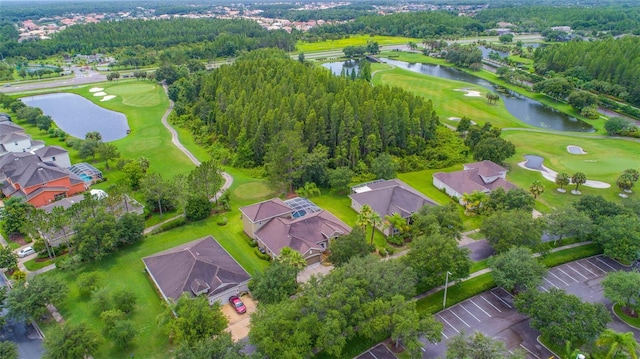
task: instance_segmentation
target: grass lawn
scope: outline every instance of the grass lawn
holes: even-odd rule
[[[485,88],[465,82],[449,80],[417,73],[399,68],[391,70],[377,72],[374,76],[373,83],[377,85],[383,84],[398,87],[431,100],[440,120],[454,126],[456,122],[446,120],[450,117],[467,117],[478,123],[490,122],[499,127],[532,127],[525,124],[510,114],[502,102],[495,105],[489,105],[484,95],[488,92]],[[482,96],[476,97],[466,96],[466,92],[460,89],[474,90],[480,92]]]
[[[449,287],[447,291],[447,307],[451,306],[481,293],[496,286],[491,273],[486,273],[479,276]],[[417,301],[417,310],[424,314],[435,314],[443,309],[442,304],[443,304],[444,289]]]
[[[42,268],[54,263],[54,261],[48,259],[43,261],[36,261],[36,259],[34,259],[24,262],[25,267],[30,271],[35,271]]]
[[[318,42],[307,42],[299,41],[296,45],[296,52],[328,51],[326,50],[341,50],[345,47],[350,46],[365,46],[369,41],[378,42],[378,46],[401,44],[405,44],[411,41],[413,42],[420,43],[422,39],[416,39],[404,37],[380,36],[358,35],[352,35],[347,38],[336,40],[329,40]]]
[[[636,155],[640,149],[640,143],[634,141],[614,138],[595,138],[574,136],[570,134],[546,133],[522,131],[503,131],[503,137],[516,145],[516,155],[506,161],[510,170],[507,176],[509,180],[524,188],[528,188],[534,180],[541,180],[547,189],[539,198],[539,202],[548,207],[561,207],[580,198],[569,191],[565,193],[557,192],[555,183],[547,180],[537,171],[530,171],[520,167],[516,164],[524,160],[524,155],[537,155],[543,157],[545,166],[558,172],[565,172],[570,175],[579,171],[586,173],[587,179],[602,181],[609,183],[613,187],[606,189],[597,189],[584,186],[579,187],[582,194],[602,195],[608,200],[617,202],[623,200],[618,195],[620,191],[615,184],[618,176],[627,168],[633,168],[636,161]],[[567,145],[574,145],[582,147],[587,153],[583,155],[570,154],[566,149]],[[631,194],[629,198],[634,198],[636,194]],[[566,188],[572,189],[573,185]]]
[[[618,303],[613,306],[613,309],[617,316],[626,323],[631,326],[636,328],[640,328],[640,318],[636,318],[629,316],[621,310],[621,305]]]
[[[489,268],[488,267],[488,258],[480,261],[474,262],[472,264],[469,272],[472,273],[474,273],[483,269]]]
[[[550,268],[569,262],[576,260],[593,256],[600,254],[602,251],[596,243],[592,243],[586,245],[554,252],[542,257],[538,257],[540,262],[546,267]]]
[[[486,239],[484,238],[486,237],[483,233],[479,232],[475,232],[470,234],[467,236],[473,239],[476,240]]]

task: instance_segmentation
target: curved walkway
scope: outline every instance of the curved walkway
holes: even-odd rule
[[[555,171],[541,164],[541,169],[536,169],[525,166],[527,161],[523,161],[518,163],[519,166],[527,170],[540,172],[544,178],[550,181],[555,182],[556,177],[558,173]],[[610,188],[611,186],[610,184],[602,181],[587,180],[583,185],[587,187],[595,188],[600,189]]]

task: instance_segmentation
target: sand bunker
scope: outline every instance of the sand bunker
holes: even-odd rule
[[[100,100],[101,102],[106,101],[107,101],[116,97],[117,96],[112,95],[108,95],[106,96],[105,96]]]
[[[454,89],[454,91],[466,92],[467,93],[463,96],[474,97],[482,97],[481,93],[479,91],[464,89]]]
[[[102,88],[96,88],[98,87],[89,89],[89,92],[93,93],[95,92],[99,92],[105,90]]]
[[[567,151],[572,154],[577,154],[579,155],[586,154],[588,153],[581,148],[581,147],[573,145],[568,145],[567,147]]]
[[[92,95],[96,96],[103,96],[108,95],[104,92],[97,92]]]
[[[519,166],[528,170],[541,172],[544,178],[550,181],[554,182],[557,175],[556,171],[550,169],[542,164],[543,160],[542,157],[533,155],[527,155],[524,157],[528,160],[518,163]],[[583,185],[588,187],[602,189],[612,187],[609,183],[598,181],[588,180]]]

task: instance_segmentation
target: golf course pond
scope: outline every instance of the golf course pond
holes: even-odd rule
[[[593,132],[594,128],[589,124],[556,110],[539,102],[511,91],[497,91],[495,86],[489,82],[451,67],[429,64],[411,63],[384,58],[383,62],[393,66],[426,75],[452,80],[465,82],[481,86],[491,91],[498,93],[506,108],[512,115],[521,121],[536,127],[562,131],[587,132]],[[349,75],[354,68],[358,72],[356,61],[348,61],[344,62],[329,62],[322,65],[329,69],[336,75],[340,75],[342,68],[345,67]]]
[[[124,114],[106,109],[99,106],[79,95],[67,93],[50,94],[33,96],[29,96],[21,98],[22,102],[28,106],[40,108],[45,114],[51,117],[58,127],[70,135],[81,139],[85,138],[86,133],[96,131],[100,133],[104,142],[114,141],[125,137],[129,132],[129,127],[126,116]]]

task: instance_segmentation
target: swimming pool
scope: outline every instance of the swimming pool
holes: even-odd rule
[[[92,177],[88,175],[83,173],[84,174],[80,174],[79,177],[81,179],[85,182],[90,182],[94,179]]]

